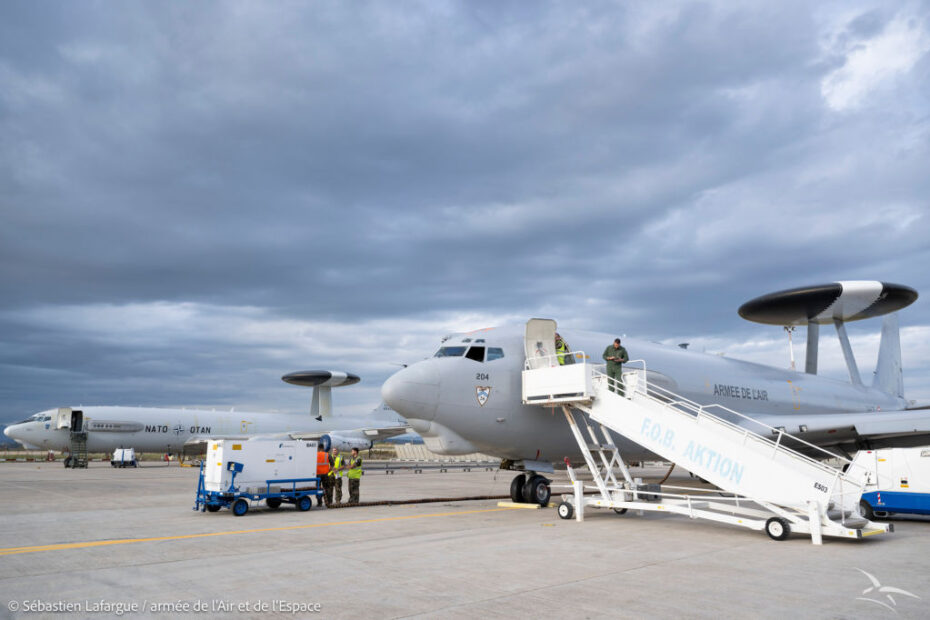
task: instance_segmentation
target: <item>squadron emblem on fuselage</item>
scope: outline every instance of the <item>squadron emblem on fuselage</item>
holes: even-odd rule
[[[485,405],[489,398],[491,390],[491,386],[476,386],[476,397],[478,404],[482,407]]]

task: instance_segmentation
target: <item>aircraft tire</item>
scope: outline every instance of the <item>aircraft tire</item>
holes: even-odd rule
[[[559,504],[557,511],[560,518],[566,520],[573,518],[574,509],[571,503],[564,501]]]
[[[768,536],[774,540],[781,541],[786,540],[790,534],[790,526],[787,520],[780,517],[771,517],[766,521],[765,530]]]
[[[525,484],[523,490],[523,498],[525,503],[538,504],[544,507],[548,505],[551,494],[549,482],[545,477],[538,475],[534,475]]]
[[[873,510],[870,504],[865,500],[861,500],[859,505],[860,507],[860,511],[863,517],[870,521],[875,521],[875,515]]]
[[[266,505],[271,509],[277,509],[281,506],[282,502],[281,498],[272,497],[266,499]]]
[[[312,501],[310,496],[305,495],[300,497],[297,501],[297,509],[301,511],[307,511],[311,509],[312,505]]]
[[[511,500],[515,503],[524,503],[523,495],[523,491],[526,479],[523,474],[518,474],[513,480],[510,487],[510,494]]]
[[[232,511],[235,516],[239,517],[244,515],[248,512],[249,508],[249,502],[242,498],[239,498],[233,503],[232,507]]]

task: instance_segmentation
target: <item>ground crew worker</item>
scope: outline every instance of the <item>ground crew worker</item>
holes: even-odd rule
[[[607,363],[607,374],[609,378],[608,384],[610,390],[625,397],[625,391],[622,380],[622,364],[629,361],[629,357],[626,349],[621,344],[621,338],[616,338],[612,344],[607,346],[602,357]]]
[[[331,468],[330,472],[333,488],[333,504],[339,504],[342,502],[342,480],[344,461],[342,455],[339,454],[338,448],[334,446],[332,450]]]
[[[362,475],[362,460],[359,456],[359,452],[357,448],[352,448],[351,452],[351,456],[348,463],[348,469],[347,473],[349,496],[349,504],[354,505],[359,503],[359,495],[360,479]]]
[[[324,449],[323,444],[319,444],[317,456],[317,476],[320,480],[320,487],[324,494],[317,497],[318,506],[325,502],[328,508],[332,501],[332,489],[331,478],[329,474],[331,468],[330,465],[328,452]]]
[[[570,355],[563,355],[571,352],[570,348],[557,332],[555,335],[555,348],[558,355],[557,358],[559,365],[572,364],[574,363],[574,357]]]

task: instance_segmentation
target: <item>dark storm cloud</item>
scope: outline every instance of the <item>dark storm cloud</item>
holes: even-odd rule
[[[256,345],[244,351],[218,334],[203,342],[190,332],[167,333],[163,343],[111,342],[101,332],[70,327],[66,309],[195,303],[222,316],[244,306],[260,309],[254,321],[308,320],[367,324],[419,317],[431,326],[463,314],[509,318],[552,309],[587,327],[656,337],[729,332],[737,340],[757,327],[739,324],[734,309],[748,298],[778,288],[842,278],[890,279],[926,290],[928,163],[926,12],[915,6],[806,5],[614,4],[435,3],[369,4],[349,10],[337,3],[47,4],[12,2],[0,7],[0,310],[4,396],[28,407],[49,372],[61,373],[56,398],[90,389],[98,402],[261,402],[244,396],[243,375],[252,389],[295,359]],[[883,81],[857,69],[855,53],[876,49],[877,67],[911,54],[913,62]],[[268,373],[249,374],[250,364],[268,364]],[[39,308],[47,320],[22,322]],[[117,389],[103,378],[124,377]],[[95,360],[77,368],[74,356]]]

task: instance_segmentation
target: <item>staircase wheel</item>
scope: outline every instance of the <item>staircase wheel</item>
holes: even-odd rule
[[[626,513],[628,509],[626,508],[613,508],[613,510],[616,514],[621,515],[625,514]]]
[[[870,521],[875,521],[875,515],[872,506],[864,499],[860,501],[860,511],[863,517]]]
[[[781,541],[787,539],[790,534],[790,526],[787,520],[780,517],[771,517],[766,521],[765,530],[769,537],[774,540]]]
[[[520,474],[515,477],[512,482],[510,488],[510,494],[511,500],[515,503],[523,503],[523,489],[526,479],[524,475]]]
[[[249,504],[245,499],[239,498],[233,503],[232,507],[232,511],[235,516],[242,516],[246,514],[249,508]]]
[[[567,520],[573,518],[574,509],[571,503],[564,501],[559,504],[557,511],[560,518]]]

